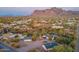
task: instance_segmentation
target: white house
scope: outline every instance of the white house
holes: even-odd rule
[[[65,27],[61,26],[58,26],[54,25],[56,26],[52,26],[52,28],[57,29],[61,29]]]

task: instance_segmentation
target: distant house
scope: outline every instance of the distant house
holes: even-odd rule
[[[24,41],[32,41],[32,37],[26,37],[25,36]]]
[[[32,36],[20,35],[19,34],[20,39],[24,41],[32,41]]]
[[[10,33],[5,33],[7,34],[3,34],[2,38],[3,36],[3,39],[11,39],[15,38],[16,34]]]
[[[19,42],[20,47],[24,47],[25,46],[31,42],[32,42],[32,38],[30,37],[23,37],[25,38],[21,38]]]
[[[48,41],[49,40],[49,36],[51,36],[52,40],[53,40],[57,37],[59,36],[55,33],[51,33],[49,34],[44,35],[41,37],[45,40],[43,41]]]
[[[47,35],[43,35],[42,38],[45,40],[43,41],[48,41],[49,37]]]
[[[75,24],[76,22],[76,20],[71,18],[69,18],[66,23],[67,25],[71,25],[70,26]]]
[[[5,28],[1,31],[4,33],[8,33],[9,31],[9,29]]]
[[[47,43],[41,46],[44,48],[45,51],[51,50],[49,49],[53,48],[58,45],[56,42],[50,42],[48,43]]]
[[[8,37],[13,39],[14,37],[15,39],[16,34],[13,34]]]
[[[13,23],[11,24],[10,25],[10,26],[14,26],[17,25]]]
[[[6,28],[10,27],[10,25],[8,24],[3,24],[3,27]]]
[[[4,36],[0,36],[0,41],[3,37]]]
[[[65,27],[62,26],[56,25],[51,27],[54,29],[63,29]]]

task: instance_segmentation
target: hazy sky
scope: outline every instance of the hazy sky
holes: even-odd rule
[[[41,9],[47,9],[51,7],[0,7],[0,16],[22,16],[31,15],[34,10]],[[68,10],[79,11],[79,7],[62,7],[63,9]]]

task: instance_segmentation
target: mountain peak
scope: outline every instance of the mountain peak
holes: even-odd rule
[[[66,12],[66,11],[60,8],[53,7],[53,8],[42,10],[35,10],[32,14],[32,16],[55,16],[60,14],[64,12]]]

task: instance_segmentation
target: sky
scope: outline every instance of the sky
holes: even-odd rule
[[[26,16],[31,15],[34,10],[41,10],[46,9],[50,9],[52,7],[0,7],[0,16]],[[75,11],[79,11],[79,7],[61,7],[62,9]]]

